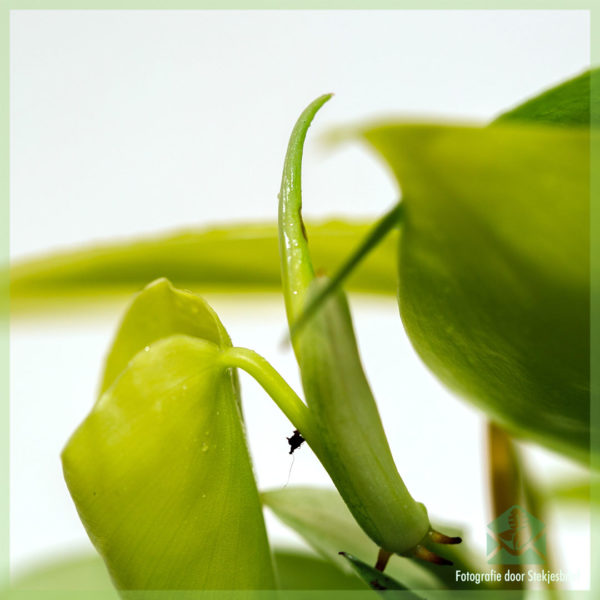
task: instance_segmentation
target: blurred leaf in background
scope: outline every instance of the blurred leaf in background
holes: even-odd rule
[[[404,217],[399,253],[399,301],[402,318],[411,341],[427,365],[447,385],[485,410],[490,416],[514,432],[585,461],[589,450],[589,326],[590,262],[589,219],[590,131],[584,126],[563,127],[512,123],[506,118],[487,128],[389,124],[364,131],[365,138],[389,165],[402,188]],[[535,102],[529,105],[529,114],[534,113]]]
[[[16,263],[10,268],[10,286],[11,310],[13,315],[67,308],[78,304],[89,305],[115,295],[122,299],[158,277],[166,277],[179,287],[196,291],[253,292],[276,291],[281,290],[277,228],[275,224],[256,225],[244,224],[177,234],[63,252]],[[320,269],[333,270],[368,231],[370,224],[331,221],[323,224],[307,224],[315,266]],[[395,239],[389,239],[377,249],[351,279],[351,289],[379,293],[394,294],[396,287],[396,270]]]
[[[54,591],[104,591],[108,594],[113,590],[112,598],[118,599],[119,595],[114,587],[102,558],[97,554],[85,553],[47,561],[22,573],[13,583],[12,588],[19,591],[32,590],[49,592]],[[273,557],[279,589],[288,590],[365,590],[367,586],[355,575],[346,573],[330,562],[322,559],[316,555],[308,552],[290,548],[274,548]]]

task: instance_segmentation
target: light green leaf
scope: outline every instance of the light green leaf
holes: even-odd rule
[[[499,116],[494,122],[501,123],[511,121],[534,122],[565,126],[572,126],[589,125],[590,121],[596,126],[599,122],[600,97],[597,93],[593,98],[590,93],[600,84],[600,69],[594,69],[583,73],[542,93]]]
[[[129,242],[115,243],[57,253],[16,263],[10,268],[11,290],[11,310],[17,314],[28,311],[71,308],[82,303],[88,305],[136,291],[154,279],[166,277],[176,285],[196,291],[259,292],[280,290],[277,227],[275,223],[262,225],[233,225]],[[334,269],[370,229],[370,223],[331,221],[320,224],[306,224],[315,266],[326,271]],[[396,291],[396,234],[372,253],[350,279],[351,288],[358,291],[392,294]]]
[[[21,591],[38,590],[46,592],[57,591],[104,591],[103,598],[113,598],[117,600],[119,596],[112,583],[103,560],[98,554],[84,553],[43,562],[21,574],[12,582],[11,589]],[[358,577],[345,573],[330,562],[308,552],[282,548],[274,548],[273,555],[279,589],[290,590],[363,590],[367,587]]]
[[[200,297],[189,292],[175,289],[167,279],[162,278],[151,283],[134,298],[123,318],[106,361],[101,389],[101,393],[107,389],[126,366],[132,357],[147,346],[160,339],[176,334],[188,335],[209,341],[221,347],[231,347],[231,340],[213,309]]]
[[[67,556],[41,563],[18,576],[12,581],[11,588],[15,590],[60,590],[64,591],[77,590],[105,590],[107,598],[113,597],[117,600],[119,597],[113,585],[104,563],[98,554],[85,553],[85,554]],[[112,589],[113,594],[109,594]]]
[[[347,300],[340,290],[324,306],[322,311],[291,341],[300,370],[305,397],[312,423],[310,430],[298,428],[325,468],[357,522],[375,543],[386,552],[402,554],[418,551],[430,528],[426,507],[412,498],[400,476],[393,460],[373,395],[362,368]],[[331,96],[324,95],[311,102],[299,117],[292,131],[285,158],[279,197],[279,236],[282,279],[287,318],[290,330],[311,297],[318,294],[325,282],[315,275],[301,214],[302,203],[301,184],[302,158],[307,131],[316,113]]]
[[[379,548],[358,525],[341,497],[335,490],[304,487],[289,487],[281,490],[266,491],[261,494],[263,503],[273,511],[279,519],[296,531],[319,553],[347,572],[351,571],[350,565],[339,554],[342,550],[375,564]],[[412,589],[442,589],[445,585],[432,571],[432,563],[419,563],[407,558],[393,555],[385,571],[393,577],[400,580]]]
[[[589,446],[589,133],[583,128],[501,125],[487,128],[403,125],[382,126],[365,132],[364,136],[389,164],[402,187],[405,218],[399,253],[400,309],[407,332],[423,360],[446,383],[516,433],[579,458],[586,458]]]
[[[180,334],[156,342],[140,351],[100,398],[89,415],[72,436],[62,455],[65,478],[83,523],[92,541],[105,560],[115,584],[122,589],[269,589],[274,587],[274,579],[261,508],[244,436],[235,387],[230,376],[217,359],[221,348],[211,342]]]

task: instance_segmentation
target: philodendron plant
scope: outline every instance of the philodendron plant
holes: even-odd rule
[[[447,536],[432,529],[425,507],[413,500],[396,469],[376,406],[360,362],[347,301],[339,290],[293,341],[305,393],[304,403],[265,359],[249,349],[234,347],[213,310],[200,297],[173,288],[166,279],[155,281],[137,296],[124,318],[106,364],[100,397],[88,417],[72,436],[62,455],[65,479],[88,534],[104,558],[115,584],[121,589],[272,589],[275,583],[259,498],[246,445],[235,369],[244,369],[261,384],[323,464],[358,524],[380,549],[375,567],[382,572],[394,552],[440,564],[452,564],[432,551],[430,544],[458,544],[461,538]],[[282,279],[288,320],[292,324],[322,283],[314,274],[301,217],[301,161],[306,132],[317,110],[330,96],[322,96],[303,112],[292,134],[284,167],[279,204],[279,235]],[[231,557],[236,556],[236,569],[230,568]]]
[[[302,379],[302,399],[261,355],[234,345],[216,313],[203,299],[160,278],[146,286],[129,305],[106,361],[100,394],[89,415],[71,437],[62,455],[65,478],[83,524],[119,590],[270,589],[287,586],[285,560],[270,549],[261,512],[265,504],[330,561],[342,561],[374,589],[422,589],[457,588],[456,569],[478,571],[456,531],[432,526],[425,506],[412,498],[396,468],[371,389],[362,368],[342,281],[362,290],[394,293],[397,269],[401,318],[418,353],[440,379],[516,436],[532,440],[584,462],[589,461],[589,162],[596,104],[589,92],[597,71],[581,75],[504,114],[487,127],[385,123],[334,135],[363,139],[385,159],[402,188],[402,200],[372,228],[338,222],[306,228],[301,217],[301,162],[304,142],[311,120],[330,96],[318,97],[302,114],[291,135],[283,170],[277,227],[240,227],[44,260],[15,268],[12,274],[13,301],[51,291],[74,292],[115,272],[113,284],[151,275],[169,275],[178,283],[277,288],[281,282],[292,344]],[[295,488],[258,494],[245,435],[237,369],[253,376],[293,424],[293,444],[307,443],[327,470],[338,492]],[[541,509],[541,497],[518,468],[522,489],[508,499]],[[249,280],[245,260],[263,261],[258,280]],[[311,253],[318,267],[342,267],[329,278],[316,276]],[[497,448],[511,446],[506,433],[497,428],[493,433]],[[280,265],[271,262],[277,244]],[[509,451],[498,460],[517,460]]]

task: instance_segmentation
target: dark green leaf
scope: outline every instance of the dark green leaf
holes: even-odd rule
[[[342,551],[340,555],[347,559],[359,576],[373,589],[378,591],[395,590],[408,590],[408,588],[388,575],[377,570],[350,554]],[[416,600],[422,600],[421,596],[411,593],[402,596]]]
[[[403,189],[405,218],[400,250],[400,309],[407,332],[421,357],[445,383],[483,408],[488,414],[519,434],[579,458],[586,458],[589,444],[589,135],[584,129],[497,125],[489,128],[398,125],[370,129],[364,135],[390,165]]]
[[[494,123],[502,123],[510,121],[534,122],[565,126],[588,126],[591,120],[592,124],[597,125],[600,121],[600,96],[596,94],[592,97],[591,92],[598,89],[600,82],[600,69],[585,72],[578,76],[548,90],[498,117]]]
[[[600,88],[600,68],[582,74],[542,93],[499,116],[493,123],[520,122],[535,122],[567,126],[580,125],[589,126],[591,116],[593,124],[600,122],[600,95],[591,96],[592,91]],[[332,292],[344,282],[357,266],[385,237],[393,224],[400,225],[403,207],[401,201],[378,222],[376,226],[368,233],[332,276],[328,284],[317,297],[313,298],[296,322],[292,330],[292,335],[306,322]]]

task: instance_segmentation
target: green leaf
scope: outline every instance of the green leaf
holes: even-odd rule
[[[261,494],[263,503],[272,510],[279,519],[296,531],[319,553],[347,572],[351,570],[347,562],[338,553],[344,551],[376,564],[378,547],[358,525],[341,497],[335,490],[304,487],[289,487],[281,490],[266,491]],[[386,570],[390,575],[402,581],[412,589],[442,589],[445,584],[431,571],[432,563],[419,563],[407,558],[393,555]]]
[[[372,589],[380,591],[393,590],[410,590],[405,586],[388,575],[368,565],[347,552],[341,552],[340,555],[344,557],[352,566],[357,573]],[[405,593],[403,597],[422,600],[420,596],[412,593]]]
[[[429,126],[396,124],[366,130],[365,137],[389,164],[403,189],[405,218],[399,253],[399,302],[405,328],[420,356],[445,383],[518,434],[585,460],[589,446],[589,137],[587,130],[537,126],[498,125],[488,128]]]
[[[213,309],[200,297],[189,292],[175,289],[167,279],[162,278],[151,283],[134,298],[123,318],[106,361],[101,388],[101,394],[112,384],[134,355],[157,340],[176,334],[182,334],[207,340],[221,347],[231,347],[231,340]]]
[[[600,88],[600,68],[584,73],[544,92],[508,111],[500,115],[492,124],[512,122],[533,122],[567,126],[589,125],[590,121],[594,124],[600,123],[600,95],[592,96],[592,91]],[[403,206],[401,201],[387,213],[380,220],[345,260],[332,276],[328,284],[319,295],[313,298],[296,321],[292,331],[293,336],[319,308],[325,299],[344,282],[357,266],[385,237],[394,225],[401,225]]]
[[[280,291],[277,226],[273,223],[262,225],[239,225],[194,231],[173,235],[71,250],[16,263],[10,270],[11,290],[11,310],[17,314],[30,311],[56,309],[69,309],[78,304],[92,305],[112,297],[120,298],[161,277],[168,277],[176,286],[201,291],[249,292]],[[318,269],[328,271],[336,267],[370,229],[370,223],[332,221],[320,224],[306,224],[315,265]],[[397,236],[393,235],[366,259],[349,280],[351,288],[358,291],[392,294],[396,291],[396,258],[395,249]]]
[[[502,123],[510,121],[534,122],[565,126],[587,126],[591,122],[596,126],[599,122],[600,96],[596,95],[592,97],[591,93],[600,83],[600,69],[595,69],[583,73],[542,93],[499,116],[493,123]]]
[[[588,507],[591,501],[598,502],[599,499],[594,495],[591,494],[591,487],[589,478],[583,481],[562,482],[541,490],[544,495],[541,501],[581,504]]]
[[[342,568],[348,568],[347,562],[340,560],[339,551],[346,551],[367,561],[376,562],[379,548],[364,532],[356,522],[340,495],[332,489],[298,486],[277,490],[262,492],[263,503],[271,509],[279,519],[298,533],[318,552]],[[452,561],[454,566],[443,565],[392,555],[385,572],[403,582],[412,589],[469,589],[493,587],[489,582],[476,585],[471,582],[456,583],[456,570],[475,572],[487,570],[481,558],[471,553],[465,543],[454,545],[430,543],[430,548],[433,552]],[[444,523],[439,527],[450,535],[461,535],[461,531]]]
[[[118,600],[119,596],[115,589],[102,559],[98,554],[84,554],[67,556],[41,563],[21,574],[12,581],[11,588],[15,590],[59,590],[63,591],[78,590],[101,590],[106,592],[106,598],[113,597]],[[112,589],[113,594],[109,594]]]
[[[41,563],[21,574],[12,582],[11,590],[20,592],[29,591],[43,591],[45,596],[54,592],[103,592],[102,598],[112,598],[118,600],[119,595],[113,585],[103,561],[99,555],[86,553],[49,560]],[[278,588],[285,590],[363,590],[367,587],[360,578],[352,574],[346,574],[331,563],[305,551],[277,548],[273,549],[273,559],[277,575]],[[0,598],[5,596],[0,590]],[[63,598],[58,593],[56,598]]]
[[[69,591],[104,591],[106,598],[113,597],[117,600],[119,596],[112,583],[103,560],[98,554],[84,553],[50,560],[39,564],[18,576],[11,586],[12,590]],[[366,586],[359,578],[352,574],[346,574],[330,562],[308,552],[282,548],[274,548],[273,555],[279,589],[292,590],[364,590]]]
[[[153,343],[136,354],[95,405],[89,415],[72,436],[62,455],[65,478],[83,523],[92,541],[105,560],[115,584],[122,589],[270,589],[274,587],[274,579],[259,498],[245,441],[236,388],[229,373],[219,362],[220,348],[212,342],[183,335],[174,335]]]
[[[600,475],[593,471],[583,475],[567,477],[545,484],[538,483],[534,490],[536,494],[536,501],[541,505],[551,507],[556,503],[561,504],[578,504],[589,507],[591,502],[597,505],[600,503],[600,496],[592,491],[600,486]]]
[[[307,552],[301,552],[293,550],[275,549],[273,554],[279,589],[288,590],[363,590],[367,587],[359,578],[352,574],[348,574],[330,562]]]

